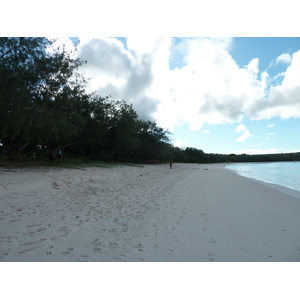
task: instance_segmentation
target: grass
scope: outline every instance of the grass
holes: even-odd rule
[[[140,167],[144,167],[141,165],[123,162],[115,162],[95,161],[90,161],[86,162],[76,159],[67,159],[62,162],[63,163],[56,162],[54,163],[60,167],[71,168],[79,169],[80,168],[88,168],[92,167],[105,168],[111,168],[117,166],[125,166]]]
[[[83,161],[82,159],[74,158],[67,158],[63,159],[61,163],[58,160],[52,161],[41,158],[38,158],[34,161],[24,158],[18,158],[14,160],[10,160],[9,158],[5,158],[1,157],[0,160],[0,167],[11,168],[16,168],[20,169],[25,168],[37,168],[41,167],[56,168],[62,168],[81,169],[94,167],[103,168],[110,168],[118,166],[122,166],[143,167],[143,165],[136,164],[123,162],[110,162],[91,160],[87,161],[87,160]]]

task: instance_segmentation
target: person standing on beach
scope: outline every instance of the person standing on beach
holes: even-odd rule
[[[172,160],[170,160],[170,169],[172,169]]]
[[[59,162],[61,162],[62,152],[62,150],[59,146],[58,152],[58,156]]]

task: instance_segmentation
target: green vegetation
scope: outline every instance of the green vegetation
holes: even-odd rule
[[[113,100],[111,95],[104,97],[100,96],[95,93],[88,94],[85,90],[86,80],[83,75],[78,73],[78,68],[86,62],[73,58],[73,52],[67,51],[63,46],[57,49],[53,48],[54,41],[43,38],[15,38],[0,38],[0,137],[1,165],[5,165],[8,159],[15,163],[43,165],[74,167],[97,166],[112,166],[112,162],[144,163],[155,162],[165,162],[171,159],[175,162],[196,163],[241,162],[268,161],[289,161],[300,160],[300,153],[260,155],[238,155],[206,154],[201,150],[193,148],[180,149],[171,145],[170,132],[159,127],[156,122],[141,120],[132,106],[122,100]],[[62,160],[63,164],[58,163],[58,148],[63,150]]]
[[[179,149],[181,148],[174,148],[173,153],[174,161],[180,162],[199,163],[218,163],[241,162],[267,162],[290,161],[300,161],[300,152],[295,153],[269,154],[258,154],[254,155],[242,154],[238,155],[234,154],[225,155],[227,154],[206,154],[201,150],[193,148]]]
[[[84,161],[109,161],[146,162],[152,159],[165,160],[169,158],[170,143],[169,132],[162,129],[154,122],[141,120],[131,105],[119,100],[112,100],[111,96],[101,97],[95,93],[89,94],[85,91],[86,80],[77,70],[84,62],[73,58],[72,54],[64,49],[52,49],[54,41],[43,38],[0,38],[0,140],[2,157],[9,157],[13,160],[22,156],[55,160],[59,147],[63,149],[63,158],[80,158]]]

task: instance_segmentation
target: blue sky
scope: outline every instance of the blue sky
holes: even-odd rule
[[[156,120],[160,126],[172,132],[172,143],[179,147],[195,147],[207,153],[246,153],[250,154],[267,153],[296,152],[300,151],[300,141],[298,132],[300,127],[300,38],[255,37],[226,38],[195,37],[171,38],[138,37],[120,38],[80,38],[77,56],[89,62],[79,71],[92,78],[87,87],[87,91],[94,91],[103,96],[113,94],[113,99],[123,99],[132,105],[142,119]],[[71,48],[72,43],[68,40]]]

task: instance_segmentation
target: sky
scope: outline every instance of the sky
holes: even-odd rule
[[[87,92],[95,91],[102,96],[112,95],[110,99],[122,99],[133,106],[141,119],[156,121],[158,125],[171,132],[172,144],[180,148],[193,147],[202,150],[206,153],[237,154],[255,154],[295,152],[300,151],[300,141],[298,132],[300,127],[300,37],[242,37],[234,38],[220,37],[181,37],[140,37],[97,37],[60,39],[57,43],[66,42],[71,48],[76,41],[81,41],[77,47],[77,57],[88,62],[78,70],[90,79],[86,87]]]
[[[10,14],[5,14],[0,22],[9,30],[1,35],[8,36],[16,36],[77,37],[75,38],[60,38],[57,43],[65,43],[71,48],[79,38],[77,56],[88,62],[79,71],[90,79],[86,88],[89,93],[95,91],[103,97],[111,94],[113,99],[122,99],[132,105],[142,119],[157,121],[158,125],[171,132],[172,143],[179,147],[192,147],[201,149],[206,153],[238,154],[242,153],[253,154],[292,152],[300,152],[300,140],[297,135],[300,125],[300,48],[298,13],[294,1],[286,0],[283,5],[272,5],[256,0],[240,2],[235,0],[221,1],[213,0],[199,6],[198,1],[186,0],[183,6],[180,1],[172,3],[159,1],[141,2],[132,0],[124,1],[111,0],[106,4],[95,7],[93,2],[87,0],[83,5],[69,7],[69,3],[59,2],[59,9],[54,5],[47,7],[47,13],[42,7],[39,13],[28,8],[26,14],[23,13],[27,6],[21,3],[19,10],[14,12],[14,17],[20,21],[16,32],[10,33],[10,27],[4,25],[11,21]],[[7,11],[14,10],[14,4],[7,3]]]

